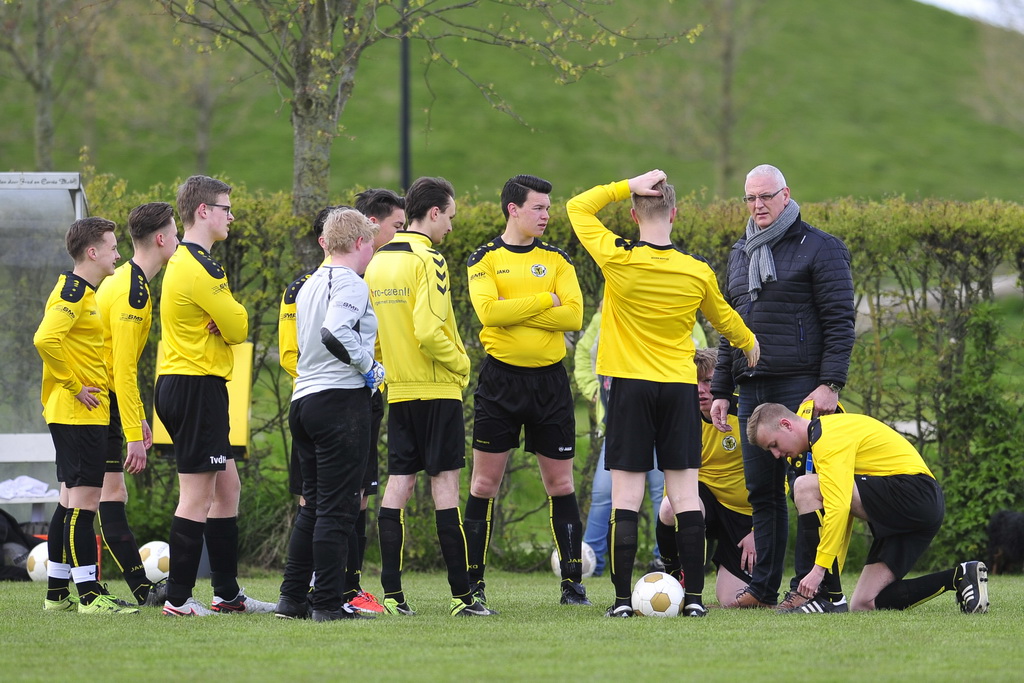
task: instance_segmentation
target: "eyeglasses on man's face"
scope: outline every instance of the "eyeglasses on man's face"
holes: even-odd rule
[[[762,203],[766,203],[783,191],[786,188],[784,187],[773,193],[764,193],[756,195],[746,195],[741,198],[746,204],[753,204],[759,199]]]
[[[227,214],[233,214],[231,205],[227,205],[212,203],[207,203],[206,206],[216,207],[224,209]]]

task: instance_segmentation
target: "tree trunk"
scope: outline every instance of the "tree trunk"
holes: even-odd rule
[[[49,25],[48,4],[40,1],[36,6],[35,77],[35,115],[34,138],[36,171],[53,171],[53,140],[54,136],[53,105],[54,96],[52,71],[57,47],[47,38],[47,30]]]
[[[292,108],[293,142],[294,153],[293,164],[293,212],[297,215],[311,218],[328,203],[330,172],[330,157],[333,139],[336,132],[337,118],[331,115],[330,95],[312,88],[304,92],[296,90]]]

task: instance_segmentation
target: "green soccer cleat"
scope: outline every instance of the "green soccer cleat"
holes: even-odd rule
[[[79,604],[79,599],[76,597],[70,595],[59,601],[50,600],[48,599],[44,600],[44,611],[77,611]]]
[[[475,601],[471,604],[467,604],[460,598],[452,597],[450,604],[450,615],[455,616],[477,617],[480,616],[492,616],[498,614],[480,603]]]
[[[406,602],[399,603],[395,598],[385,598],[383,603],[384,613],[391,615],[412,616],[416,615],[416,613],[410,605]]]
[[[80,603],[78,607],[78,613],[83,614],[135,614],[139,612],[138,607],[126,607],[118,604],[117,599],[108,594],[101,594],[89,604]]]

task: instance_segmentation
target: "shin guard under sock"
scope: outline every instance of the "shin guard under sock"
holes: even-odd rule
[[[582,548],[583,526],[575,493],[571,493],[563,496],[549,496],[549,514],[552,531],[558,554],[562,581],[570,580],[578,583],[582,581]]]
[[[214,595],[225,600],[234,600],[241,591],[237,582],[238,548],[238,533],[237,516],[226,518],[207,518],[204,534],[210,565],[211,579]]]
[[[702,604],[702,594],[704,586],[704,567],[706,560],[706,546],[705,527],[703,515],[699,510],[679,512],[676,516],[676,544],[684,577],[685,600],[686,604]]]
[[[483,580],[492,525],[492,518],[494,502],[493,498],[480,498],[470,494],[467,499],[465,510],[465,519],[463,524],[467,545],[467,552],[468,572],[470,584],[474,585]]]
[[[637,511],[622,509],[613,509],[611,514],[609,531],[610,567],[611,580],[615,591],[615,606],[630,604],[632,593],[632,570],[637,551],[638,515]]]
[[[381,554],[381,572],[380,579],[384,597],[396,599],[400,603],[404,603],[405,599],[402,589],[401,577],[403,560],[404,534],[404,510],[400,509],[381,507],[378,516],[378,532]]]
[[[94,529],[96,512],[79,508],[72,508],[69,512],[65,526],[65,552],[71,566],[71,576],[75,583],[81,600],[83,604],[90,604],[103,590],[97,579],[97,550]]]
[[[953,590],[957,569],[951,569],[911,579],[898,580],[888,586],[877,595],[874,602],[876,609],[884,609],[903,610],[925,602],[948,590]]]
[[[466,539],[463,529],[459,507],[435,510],[437,533],[443,559],[447,568],[448,580],[453,597],[460,598],[469,605],[472,601],[469,584]]]
[[[64,530],[69,510],[58,503],[51,519],[48,529],[47,543],[48,563],[47,573],[48,577],[47,594],[47,600],[61,601],[67,598],[70,594],[71,567],[64,551]]]
[[[148,596],[151,584],[146,576],[136,539],[127,520],[125,503],[120,501],[108,501],[99,503],[98,514],[102,540],[119,568],[135,599],[140,604],[144,602]]]
[[[676,530],[674,524],[666,524],[659,518],[656,524],[656,539],[665,568],[665,572],[679,579],[681,575],[681,565],[676,540]]]
[[[169,553],[168,600],[172,605],[181,607],[191,596],[195,585],[203,547],[205,523],[176,516],[172,518],[169,540]]]

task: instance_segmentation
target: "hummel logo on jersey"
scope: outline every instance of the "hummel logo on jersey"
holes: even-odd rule
[[[227,459],[225,455],[220,455],[218,456],[210,456],[210,464],[226,464]]]

